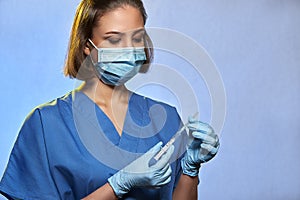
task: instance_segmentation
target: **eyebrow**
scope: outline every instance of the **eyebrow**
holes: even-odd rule
[[[108,31],[110,32],[106,32],[105,35],[110,34],[122,34],[122,32],[114,31]]]
[[[114,34],[122,35],[127,32],[112,31],[109,31],[105,33],[105,35]],[[140,29],[134,31],[133,34],[134,35],[140,32],[145,31],[145,29],[144,28],[140,28]]]
[[[133,35],[135,35],[141,32],[145,32],[144,33],[146,32],[144,28],[140,28],[142,29],[139,29],[135,31],[134,31]]]

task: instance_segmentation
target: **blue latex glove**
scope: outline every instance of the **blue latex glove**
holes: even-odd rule
[[[169,161],[174,150],[173,144],[168,150],[157,162],[157,163],[149,167],[149,162],[153,156],[155,156],[160,150],[162,146],[162,142],[160,142],[157,144],[147,152],[143,155],[118,172],[108,179],[108,181],[117,196],[117,197],[121,198],[125,194],[129,192],[132,188],[137,187],[160,187],[167,184],[171,181],[171,175],[172,171],[170,166]]]
[[[183,170],[183,174],[185,174],[193,177],[198,175],[200,166],[201,164],[210,160],[215,156],[218,150],[219,146],[219,141],[218,137],[214,132],[213,128],[207,124],[190,117],[187,126],[192,134],[193,140],[190,145],[189,145],[185,154],[181,161],[181,165]]]

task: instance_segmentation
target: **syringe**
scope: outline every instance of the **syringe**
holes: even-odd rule
[[[157,162],[161,157],[170,147],[175,141],[177,137],[179,137],[183,131],[187,128],[188,122],[184,124],[180,130],[176,132],[176,133],[166,144],[156,155],[152,158],[151,159],[149,162],[149,167],[150,167],[157,163]],[[197,117],[198,113],[197,111],[193,116],[193,118]]]

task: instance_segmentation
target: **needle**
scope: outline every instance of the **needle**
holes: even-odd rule
[[[151,159],[149,162],[149,167],[150,167],[157,163],[157,162],[161,157],[170,147],[175,141],[178,136],[180,136],[183,131],[187,128],[188,122],[184,124],[180,130],[176,132],[176,133],[157,154],[152,158]],[[198,112],[196,112],[193,116],[194,119],[198,114]]]

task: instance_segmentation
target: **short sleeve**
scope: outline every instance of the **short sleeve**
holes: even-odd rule
[[[20,131],[12,151],[5,171],[0,184],[0,192],[9,199],[15,198],[18,199],[59,199],[58,193],[50,173],[44,137],[43,126],[39,109],[36,109],[27,117]]]

